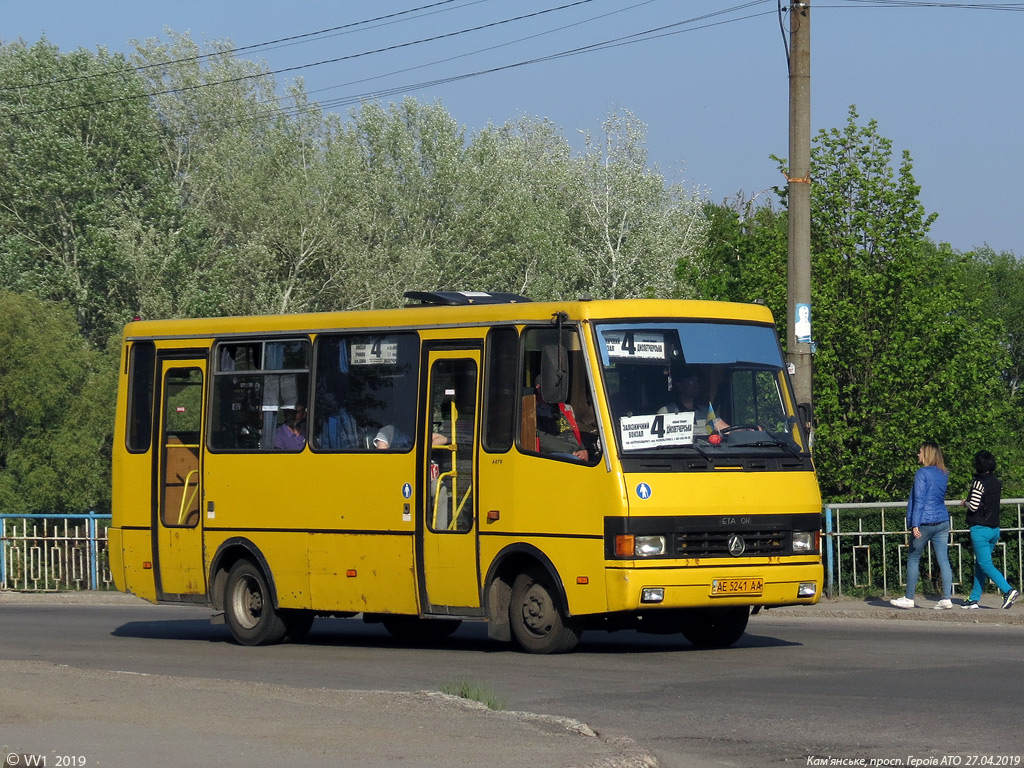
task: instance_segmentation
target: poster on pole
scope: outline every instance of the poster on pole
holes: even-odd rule
[[[797,303],[795,306],[795,315],[794,322],[795,338],[798,343],[803,342],[811,343],[811,309],[810,304],[804,303]]]

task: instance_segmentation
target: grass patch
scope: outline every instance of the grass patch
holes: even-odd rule
[[[441,686],[440,691],[446,694],[469,700],[480,702],[492,710],[505,710],[505,700],[499,699],[487,683],[478,683],[461,680],[446,682]]]

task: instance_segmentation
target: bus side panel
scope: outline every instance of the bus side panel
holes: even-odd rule
[[[124,562],[122,538],[120,529],[109,527],[107,531],[107,543],[108,565],[115,588],[119,591],[124,592],[128,591],[126,585],[124,569]]]
[[[143,453],[128,453],[125,446],[127,402],[127,387],[126,360],[122,359],[114,434],[114,449],[112,459],[112,515],[111,526],[108,530],[108,549],[112,574],[117,589],[156,602],[154,570],[143,565],[148,562],[152,567],[153,553],[151,533],[153,496],[152,491],[153,459],[152,449]]]
[[[265,563],[277,595],[278,606],[282,608],[308,609],[313,607],[310,600],[306,544],[309,534],[304,532],[260,531],[249,531],[242,534],[232,531],[207,531],[205,541],[206,557],[211,557],[220,550],[226,540],[244,538],[258,551],[257,564],[262,567]]]
[[[625,515],[626,507],[620,475],[606,471],[603,461],[595,466],[519,453],[514,449],[509,454],[499,457],[485,455],[480,465],[480,541],[481,573],[487,575],[496,556],[504,549],[517,544],[527,544],[543,553],[556,570],[567,597],[570,613],[574,615],[602,613],[608,610],[605,583],[604,516]],[[487,519],[492,510],[498,513],[498,520]]]
[[[419,612],[415,585],[414,540],[412,536],[339,534],[316,533],[309,537],[309,561],[310,583],[315,608],[320,610],[415,614]]]
[[[112,528],[108,532],[110,539],[112,567],[115,559],[115,547],[120,550],[123,569],[123,581],[116,586],[121,590],[153,602],[157,601],[154,571],[152,565],[153,554],[150,530],[119,530]],[[146,567],[147,562],[151,567]]]
[[[517,536],[482,536],[480,541],[481,571],[486,574],[495,559],[503,549],[525,545],[540,552],[551,563],[559,578],[566,597],[571,615],[598,614],[608,611],[607,589],[605,582],[603,544],[600,540],[574,537],[531,536],[524,534]]]
[[[221,542],[233,536],[249,539],[261,549],[276,585],[280,607],[322,610],[365,610],[418,613],[413,566],[413,516],[402,493],[403,484],[414,482],[415,454],[314,454],[308,449],[296,454],[206,454],[206,556],[211,557]],[[345,575],[354,569],[356,577]]]

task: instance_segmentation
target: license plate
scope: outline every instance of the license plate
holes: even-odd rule
[[[749,578],[745,579],[713,579],[711,586],[711,596],[735,595],[744,596],[760,596],[763,591],[763,578]]]

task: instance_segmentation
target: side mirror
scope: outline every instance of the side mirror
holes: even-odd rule
[[[807,403],[800,403],[796,405],[801,428],[806,432],[810,431],[812,427],[812,421],[813,417],[811,404]]]
[[[568,354],[566,348],[560,344],[545,346],[542,350],[540,378],[540,393],[543,400],[549,403],[564,403],[568,396]]]

